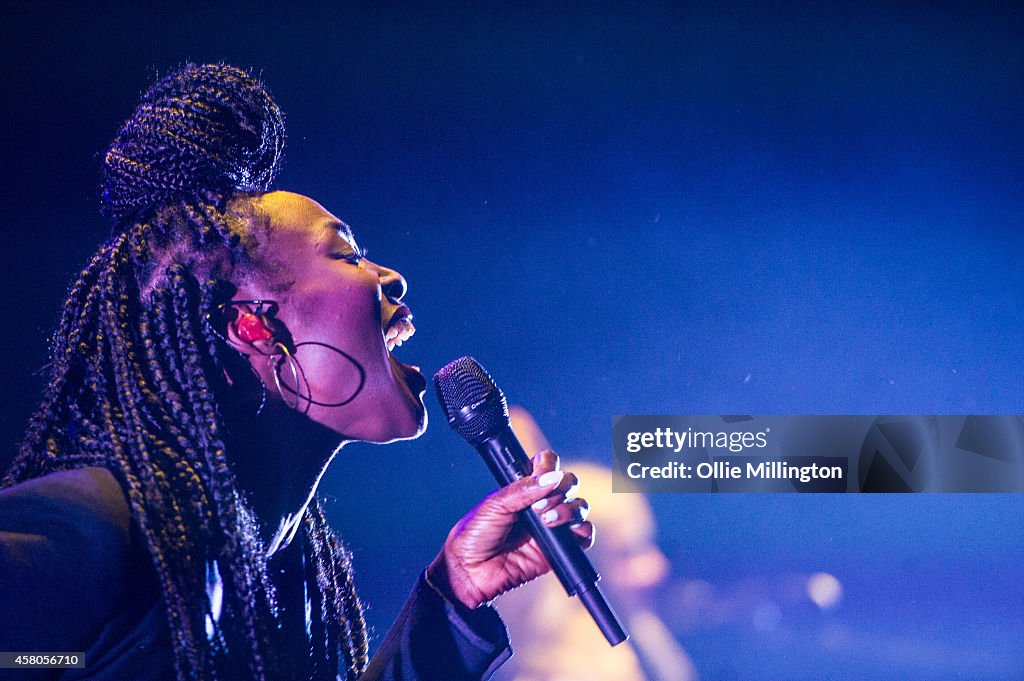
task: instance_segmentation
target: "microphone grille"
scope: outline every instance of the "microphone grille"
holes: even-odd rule
[[[453,429],[474,444],[489,436],[509,423],[509,418],[505,396],[487,371],[474,358],[466,356],[450,362],[434,375],[434,384],[439,400]]]

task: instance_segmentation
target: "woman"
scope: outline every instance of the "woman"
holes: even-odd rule
[[[150,88],[105,155],[104,211],[115,221],[115,236],[105,243],[71,288],[54,341],[50,382],[0,494],[0,651],[86,651],[85,669],[39,671],[41,679],[334,679],[340,667],[346,678],[476,678],[486,676],[509,655],[503,627],[488,602],[549,569],[544,558],[516,523],[516,513],[544,499],[545,522],[571,525],[583,546],[593,541],[585,501],[568,499],[576,478],[561,472],[551,451],[534,458],[534,475],[489,495],[454,527],[372,662],[347,552],[327,524],[314,490],[340,445],[352,441],[386,442],[417,437],[425,429],[424,378],[416,368],[399,363],[390,351],[414,333],[402,276],[365,258],[347,226],[307,196],[267,191],[279,168],[285,138],[281,113],[265,88],[245,72],[227,65],[186,66]]]

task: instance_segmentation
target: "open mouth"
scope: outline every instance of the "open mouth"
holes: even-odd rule
[[[407,307],[403,306],[394,313],[384,332],[384,338],[387,349],[389,352],[400,346],[406,341],[413,336],[415,332],[415,328],[412,322],[412,316]]]

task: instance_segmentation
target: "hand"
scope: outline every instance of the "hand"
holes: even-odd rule
[[[493,492],[462,518],[449,533],[442,551],[427,569],[428,580],[450,600],[456,601],[472,609],[549,571],[550,567],[539,546],[521,523],[517,522],[517,513],[532,506],[548,526],[569,524],[579,543],[586,549],[593,545],[594,527],[586,519],[589,508],[585,499],[570,497],[578,482],[575,475],[558,471],[558,457],[549,449],[533,457],[533,474]]]

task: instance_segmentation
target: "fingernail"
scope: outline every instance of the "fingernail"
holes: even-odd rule
[[[548,499],[544,498],[532,504],[532,509],[536,511],[540,511],[544,509],[548,504]]]
[[[538,486],[543,487],[554,486],[562,480],[564,473],[561,471],[551,471],[541,475],[538,479]]]
[[[542,519],[545,522],[549,523],[555,521],[557,518],[557,511],[553,509],[543,514]]]

